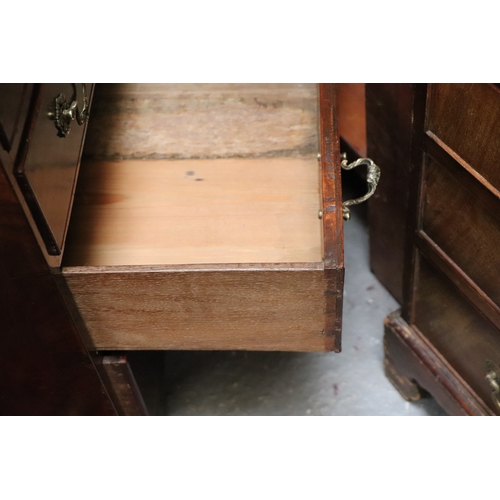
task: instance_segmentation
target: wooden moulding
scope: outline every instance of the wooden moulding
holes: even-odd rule
[[[343,268],[344,256],[343,231],[342,198],[340,175],[340,150],[337,117],[337,86],[332,84],[319,84],[319,92],[320,110],[319,108],[321,163],[321,186],[323,209],[323,258],[326,269]]]
[[[118,353],[97,355],[94,361],[108,389],[110,396],[120,416],[148,416],[149,414],[132,371],[126,355]]]
[[[90,159],[82,165],[71,228],[68,237],[63,274],[91,338],[92,347],[99,350],[194,349],[198,350],[225,349],[298,351],[339,351],[342,310],[343,270],[343,226],[341,204],[339,144],[335,114],[336,99],[335,86],[325,83],[319,87],[321,162],[308,148],[283,155],[265,152],[256,156],[211,158],[204,157],[166,158],[143,161],[131,158],[118,161]],[[273,106],[263,107],[259,100],[258,106],[278,121]],[[303,137],[319,136],[302,131]],[[247,95],[242,104],[251,102]],[[323,220],[317,219],[322,209]]]
[[[421,388],[430,393],[442,408],[451,415],[495,415],[436,350],[417,329],[408,325],[401,317],[398,311],[386,317],[384,342],[385,350],[385,367],[386,375],[406,400],[417,400],[422,396]]]

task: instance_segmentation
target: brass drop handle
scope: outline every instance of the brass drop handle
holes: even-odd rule
[[[487,372],[485,377],[488,382],[490,386],[493,390],[491,395],[494,402],[498,409],[500,409],[500,369],[495,365],[488,360],[486,363],[486,368]]]
[[[86,86],[83,82],[82,86],[83,106],[80,112],[78,106],[76,85],[74,83],[75,91],[74,98],[70,102],[63,93],[59,94],[54,100],[54,112],[49,114],[50,118],[54,120],[58,136],[64,138],[69,134],[72,121],[76,120],[76,121],[80,126],[87,122],[89,116],[88,109],[88,98],[86,94]]]
[[[342,209],[343,217],[346,221],[350,219],[350,213],[349,206],[359,204],[365,201],[373,195],[377,187],[380,177],[380,169],[370,158],[361,158],[349,164],[348,163],[345,153],[342,153],[341,167],[346,170],[350,170],[364,164],[368,167],[367,178],[367,182],[370,190],[364,196],[343,202]]]

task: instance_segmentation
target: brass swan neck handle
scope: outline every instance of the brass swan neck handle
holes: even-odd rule
[[[345,153],[342,154],[341,165],[342,169],[349,170],[365,164],[368,168],[367,177],[367,181],[369,188],[368,192],[364,196],[343,202],[342,209],[343,217],[346,221],[350,219],[350,211],[348,207],[354,205],[359,204],[365,201],[373,195],[377,187],[380,177],[380,169],[370,158],[361,158],[349,164]]]
[[[83,106],[80,112],[78,108],[77,91],[77,85],[73,83],[75,90],[73,98],[70,102],[63,93],[59,94],[54,100],[54,112],[49,114],[50,118],[54,120],[58,136],[64,138],[69,134],[71,127],[71,123],[75,120],[80,126],[86,123],[89,117],[89,104],[86,92],[86,86],[83,82],[82,87],[82,94]]]

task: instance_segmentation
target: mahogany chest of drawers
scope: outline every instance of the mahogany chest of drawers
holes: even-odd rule
[[[379,278],[402,303],[402,311],[388,317],[386,323],[386,373],[406,399],[419,399],[422,388],[431,393],[447,412],[454,414],[492,415],[500,413],[500,175],[500,87],[490,84],[430,84],[426,85],[367,85],[368,124],[373,128],[376,122],[380,125],[378,144],[369,140],[368,151],[374,160],[385,166],[387,185],[383,181],[371,207],[372,268]],[[376,114],[382,104],[385,108],[385,117]],[[387,145],[396,144],[391,158]]]
[[[38,339],[52,339],[37,353],[67,360],[54,366],[83,366],[68,379],[84,381],[95,400],[73,401],[61,385],[61,412],[131,413],[144,411],[124,357],[88,355],[87,350],[184,349],[340,350],[343,271],[342,212],[337,116],[340,108],[334,85],[222,87],[87,86],[63,85],[4,85],[0,113],[0,161],[14,188],[51,272],[49,278],[25,240],[20,252],[3,243],[2,278],[13,291],[28,275],[45,307],[34,308],[31,301],[11,301],[14,313],[3,317],[5,331],[32,333],[27,325],[40,321]],[[370,207],[370,253],[373,272],[401,303],[403,308],[386,319],[386,374],[407,399],[418,399],[425,389],[451,414],[499,415],[500,313],[499,277],[500,209],[500,90],[491,84],[366,84],[368,155],[383,168],[382,181]],[[54,101],[62,96],[76,106],[56,121]],[[2,193],[3,213],[12,213],[12,195]],[[22,233],[5,222],[2,228],[9,239]],[[47,408],[46,380],[35,388]],[[89,130],[83,99],[93,100]],[[66,302],[56,296],[51,281],[57,282]],[[105,387],[90,373],[95,364]],[[14,263],[29,257],[30,267]],[[27,384],[11,377],[19,389]],[[53,381],[61,378],[46,368]],[[65,337],[54,338],[54,327]],[[26,344],[18,334],[18,347]],[[49,318],[46,311],[59,311]]]

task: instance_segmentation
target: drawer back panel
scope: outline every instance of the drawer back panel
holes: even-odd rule
[[[88,157],[113,159],[220,158],[305,156],[318,153],[317,103],[317,84],[102,84],[97,86],[94,98],[92,122],[87,137],[84,154]]]

